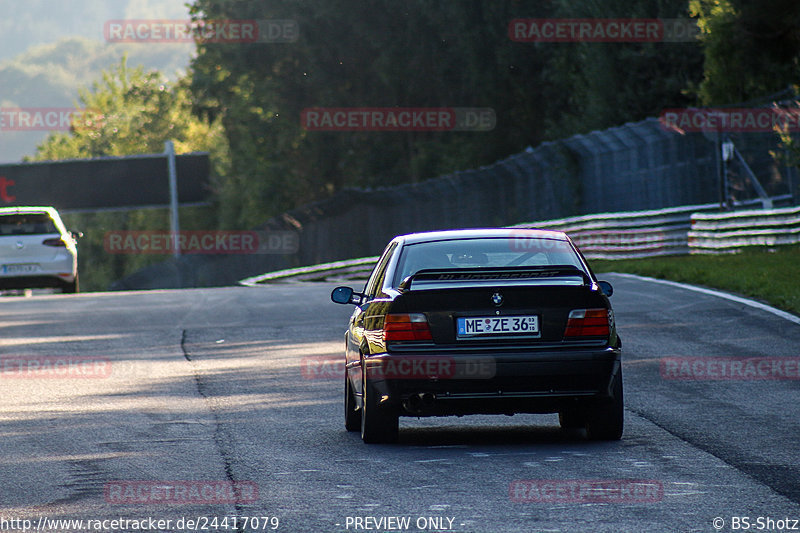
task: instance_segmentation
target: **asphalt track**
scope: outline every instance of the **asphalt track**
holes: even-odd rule
[[[612,300],[623,340],[627,426],[621,442],[595,443],[559,431],[555,414],[402,420],[398,445],[367,446],[343,428],[341,369],[323,362],[341,356],[343,330],[351,308],[329,303],[330,283],[307,283],[195,290],[36,296],[0,299],[0,530],[4,520],[74,519],[93,520],[158,518],[174,520],[168,531],[187,531],[176,520],[203,517],[278,517],[280,532],[402,531],[513,532],[790,531],[800,517],[800,380],[792,378],[791,361],[800,355],[800,324],[741,302],[627,276],[608,275],[616,289]],[[165,486],[234,482],[257,491],[257,496],[222,503],[151,496],[146,502],[115,499],[113,489],[135,483]],[[669,374],[664,358],[687,361],[773,357],[771,380],[749,375],[706,377]],[[89,362],[96,375],[46,373],[46,365],[62,360]],[[579,490],[600,479],[606,488],[605,498]],[[219,531],[264,531],[264,527],[230,523]],[[408,526],[377,521],[382,517],[408,518]],[[79,527],[41,527],[50,531],[89,530],[86,522]],[[20,371],[20,362],[44,365],[37,371]]]

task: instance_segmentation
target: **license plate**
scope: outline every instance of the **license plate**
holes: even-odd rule
[[[2,268],[3,272],[7,274],[17,274],[34,273],[42,271],[40,265],[36,264],[11,264],[7,265],[3,265]]]
[[[505,316],[483,317],[461,317],[457,319],[457,338],[466,338],[480,336],[494,336],[498,335],[523,336],[532,336],[536,337],[540,336],[539,325],[539,317],[535,315],[529,315],[525,316]]]

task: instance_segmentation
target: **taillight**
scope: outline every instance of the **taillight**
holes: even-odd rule
[[[66,243],[64,242],[62,238],[51,238],[49,239],[45,239],[42,243],[43,245],[55,247],[66,247]]]
[[[610,334],[609,321],[609,310],[604,308],[597,309],[584,309],[572,310],[569,315],[564,337],[599,336],[607,336]]]
[[[431,341],[432,337],[429,325],[424,314],[418,313],[413,313],[409,314],[386,314],[384,322],[383,337],[384,341]]]

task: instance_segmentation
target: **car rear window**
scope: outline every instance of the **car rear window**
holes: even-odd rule
[[[16,214],[0,215],[0,236],[11,235],[30,235],[60,233],[50,216],[46,213],[37,213],[35,214]]]
[[[573,249],[566,241],[543,238],[475,238],[407,244],[403,248],[392,284],[397,287],[404,279],[420,270],[427,269],[477,268],[511,267],[518,266],[572,265],[583,270],[583,265]]]

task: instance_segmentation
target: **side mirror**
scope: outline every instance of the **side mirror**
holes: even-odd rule
[[[334,303],[360,305],[364,296],[360,293],[356,293],[352,288],[346,287],[336,287],[331,294],[331,299]]]
[[[605,281],[598,281],[597,283],[601,290],[605,296],[610,297],[613,295],[613,287],[609,282]]]

